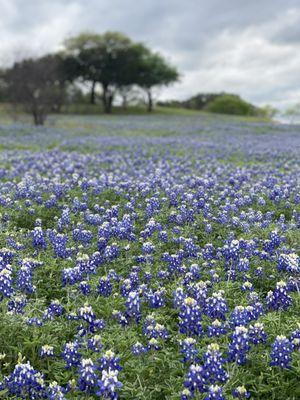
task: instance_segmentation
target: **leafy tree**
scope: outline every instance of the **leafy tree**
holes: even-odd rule
[[[16,63],[9,69],[4,72],[3,77],[5,84],[7,96],[8,100],[16,107],[21,106],[25,112],[31,113],[35,124],[38,125],[43,125],[48,114],[51,111],[59,109],[64,99],[67,76],[64,67],[64,61],[60,55],[49,55],[36,59],[27,59]]]
[[[71,76],[74,79],[81,77],[84,82],[91,82],[90,97],[90,103],[95,105],[96,101],[96,91],[97,77],[93,68],[89,65],[85,51],[90,50],[97,48],[98,45],[102,43],[102,35],[94,33],[88,32],[84,32],[75,37],[71,37],[64,42],[65,50],[65,58],[68,59]],[[82,57],[83,53],[86,56]]]
[[[179,74],[176,68],[169,65],[165,59],[158,53],[153,53],[149,51],[144,51],[143,57],[141,57],[139,64],[139,71],[137,84],[146,92],[147,98],[147,108],[150,113],[153,108],[153,88],[156,87],[168,85],[178,80],[179,78]]]
[[[139,51],[137,46],[135,46],[129,38],[122,34],[117,32],[108,32],[102,35],[88,34],[84,34],[69,40],[67,49],[77,61],[77,75],[85,81],[89,81],[92,83],[91,96],[91,102],[95,102],[95,96],[94,92],[96,83],[100,83],[102,90],[102,100],[105,113],[111,113],[113,100],[118,88],[128,86],[134,83],[133,78],[136,62],[136,58]]]

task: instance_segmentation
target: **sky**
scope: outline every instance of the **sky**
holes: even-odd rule
[[[158,96],[162,99],[185,99],[199,92],[218,92],[223,91],[240,94],[245,99],[259,105],[270,104],[278,108],[283,109],[300,102],[300,0],[97,0],[0,0],[0,65],[7,65],[24,57],[40,55],[60,49],[64,39],[75,35],[83,31],[94,31],[100,33],[110,30],[123,32],[134,40],[143,42],[154,50],[162,53],[173,65],[177,66],[181,74],[180,82],[161,90]]]

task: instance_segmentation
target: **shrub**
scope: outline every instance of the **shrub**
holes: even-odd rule
[[[251,104],[242,99],[237,95],[225,94],[215,98],[210,102],[209,102],[205,108],[206,111],[214,113],[225,114],[237,115],[248,116],[255,116],[259,115],[259,109],[255,107]]]

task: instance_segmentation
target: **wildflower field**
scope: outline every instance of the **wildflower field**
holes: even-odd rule
[[[300,229],[300,127],[221,117],[158,115],[154,116],[60,117],[54,126],[35,128],[25,124],[1,123],[0,135],[0,399],[66,399],[181,400],[262,399],[295,400],[300,399],[300,259],[299,255]]]

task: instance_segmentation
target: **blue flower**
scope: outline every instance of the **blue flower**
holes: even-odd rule
[[[294,346],[292,342],[286,337],[282,335],[281,336],[277,336],[272,346],[272,350],[270,355],[271,359],[270,365],[273,366],[278,366],[282,368],[290,368],[290,364],[292,360],[292,359],[291,355],[294,348]]]

